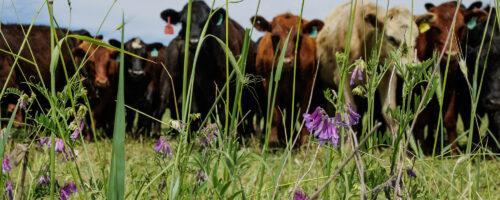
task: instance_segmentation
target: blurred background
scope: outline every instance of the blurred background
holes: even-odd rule
[[[99,33],[103,35],[106,42],[111,38],[120,39],[120,31],[113,30],[121,23],[123,13],[125,17],[125,40],[135,37],[139,37],[148,43],[155,42],[160,42],[167,44],[172,40],[180,29],[180,25],[175,25],[175,35],[164,35],[163,30],[166,23],[160,17],[160,13],[164,10],[170,8],[180,11],[188,1],[184,0],[118,0],[113,4],[114,0],[54,0],[54,16],[61,27],[69,27],[73,30],[83,28],[95,35],[107,12],[111,8],[109,15]],[[37,11],[41,10],[35,22],[38,25],[49,25],[49,18],[47,6],[42,6],[46,0],[14,0],[8,1],[2,0],[1,19],[2,24],[17,23],[31,23]],[[302,0],[262,0],[257,14],[263,16],[270,22],[274,16],[287,12],[300,15]],[[349,1],[346,0],[305,0],[303,19],[323,19],[332,10],[339,5]],[[244,0],[238,3],[230,3],[229,8],[230,16],[244,27],[251,27],[250,17],[254,15],[258,4],[258,0]],[[428,2],[438,5],[448,0],[379,0],[378,5],[385,8],[389,2],[389,8],[397,5],[401,5],[411,9],[413,3],[414,15],[426,13],[424,4]],[[224,6],[225,0],[215,0],[215,7]],[[253,40],[256,40],[264,34],[254,30]],[[462,0],[463,5],[467,6],[478,0]],[[483,5],[493,4],[493,0],[482,0]],[[213,0],[204,0],[208,5],[212,5]]]

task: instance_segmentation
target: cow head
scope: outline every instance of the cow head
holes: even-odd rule
[[[124,43],[124,50],[139,56],[143,58],[148,58],[149,52],[154,50],[154,49],[158,50],[164,46],[160,43],[146,44],[139,38],[134,38]],[[145,76],[146,74],[144,67],[146,66],[146,61],[142,59],[129,55],[125,55],[124,61],[124,65],[127,72],[131,77],[136,78],[140,78]],[[116,40],[112,39],[108,42],[112,45],[116,47],[121,48],[121,42]]]
[[[316,20],[309,21],[302,19],[301,34],[297,34],[297,28],[299,24],[299,16],[293,15],[289,13],[285,13],[274,18],[270,24],[263,16],[255,16],[251,18],[251,22],[255,21],[254,25],[256,29],[263,32],[267,32],[264,37],[270,37],[274,51],[281,51],[283,47],[285,41],[290,31],[291,31],[289,40],[287,46],[285,50],[285,56],[283,62],[285,68],[289,68],[293,67],[297,37],[299,37],[298,48],[300,52],[302,40],[307,39],[315,38],[317,34],[323,27],[324,23],[320,20],[314,19]]]
[[[420,28],[421,35],[419,37],[419,42],[425,40],[427,47],[434,49],[440,52],[445,48],[445,56],[449,56],[454,60],[459,56],[460,50],[458,45],[460,40],[464,38],[467,28],[473,26],[474,24],[484,22],[487,18],[488,15],[486,11],[477,8],[473,8],[467,11],[462,5],[458,10],[454,30],[454,39],[449,41],[447,46],[445,47],[446,40],[450,31],[452,31],[451,27],[457,6],[457,2],[449,2],[436,6],[430,3],[425,4],[428,13],[416,17],[416,21]],[[431,55],[423,55],[429,52],[418,52],[420,59],[431,57]],[[449,50],[450,46],[451,44],[451,53]],[[428,51],[429,49],[424,50]]]
[[[100,47],[96,45],[92,45],[91,43],[84,41],[77,47],[73,48],[73,54],[77,63],[82,62],[87,51],[88,58],[85,62],[85,69],[89,74],[90,78],[95,86],[101,88],[107,87],[111,84],[108,78],[110,75],[110,71],[113,66],[116,62],[115,60],[119,52],[115,50],[103,47]]]
[[[197,44],[200,39],[202,31],[209,17],[211,9],[205,2],[201,1],[193,1],[192,4],[191,21],[189,41],[191,49],[196,48]],[[179,33],[179,36],[183,39],[185,39],[187,22],[187,17],[188,5],[186,4],[183,9],[179,12],[171,9],[164,10],[161,14],[162,19],[168,22],[169,17],[172,24],[182,23],[182,28]],[[224,28],[226,11],[223,8],[216,10],[212,17],[208,27],[207,32],[210,33],[212,29],[220,28]]]
[[[413,54],[417,38],[419,34],[418,32],[418,28],[415,22],[411,21],[412,17],[410,11],[406,8],[398,6],[389,10],[385,15],[377,14],[376,10],[369,11],[364,14],[364,19],[370,26],[374,28],[378,28],[379,33],[384,33],[382,48],[384,48],[383,52],[389,52],[397,48],[405,48],[410,51],[410,56],[411,60],[417,60]],[[406,64],[408,61],[407,56],[403,56],[401,62]]]

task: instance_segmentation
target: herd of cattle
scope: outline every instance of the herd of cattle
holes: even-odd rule
[[[279,144],[284,134],[283,117],[290,122],[291,118],[283,109],[292,107],[294,64],[296,61],[295,101],[299,106],[300,112],[305,112],[312,94],[312,107],[323,104],[321,90],[325,88],[337,88],[341,80],[336,52],[344,52],[351,34],[348,65],[360,59],[366,59],[377,46],[377,35],[384,34],[379,51],[381,60],[388,58],[391,51],[407,44],[411,56],[401,58],[403,62],[416,62],[432,58],[435,52],[446,50],[444,58],[450,57],[443,107],[443,123],[451,144],[457,137],[456,126],[459,113],[467,126],[471,110],[471,97],[467,81],[459,66],[460,59],[466,59],[468,77],[472,77],[476,63],[481,73],[486,66],[477,112],[480,116],[487,114],[489,118],[489,130],[495,135],[500,136],[500,68],[495,67],[500,57],[500,36],[497,25],[495,9],[483,8],[481,2],[477,2],[468,7],[449,2],[436,6],[429,3],[425,5],[427,13],[412,17],[412,13],[405,7],[395,7],[387,11],[370,2],[358,3],[353,17],[352,32],[349,33],[350,2],[335,8],[324,20],[300,20],[299,16],[288,13],[277,16],[270,22],[261,16],[254,16],[250,19],[257,30],[266,33],[257,43],[250,41],[245,73],[260,77],[264,81],[248,81],[242,92],[242,113],[264,119],[271,74],[278,61],[277,51],[281,51],[288,34],[290,38],[284,53],[282,73],[277,92],[270,138],[270,144]],[[179,34],[167,47],[160,43],[147,44],[138,38],[133,38],[124,44],[124,50],[156,62],[150,62],[128,55],[119,60],[119,51],[94,45],[74,38],[67,38],[68,45],[63,45],[60,63],[65,63],[68,75],[76,73],[70,53],[74,56],[77,66],[83,63],[84,67],[78,72],[84,80],[96,126],[111,132],[117,90],[119,62],[125,62],[125,104],[160,120],[167,108],[174,113],[181,104],[182,83],[184,74],[184,54],[188,50],[189,74],[195,68],[195,74],[192,111],[207,116],[218,92],[226,82],[226,57],[224,49],[214,38],[208,37],[203,43],[195,64],[194,56],[205,24],[212,10],[202,1],[193,1],[189,42],[189,46],[185,46],[186,27],[188,5],[180,11],[168,9],[161,13],[161,18],[170,24],[183,24]],[[14,24],[1,24],[1,30],[5,38],[0,41],[0,49],[17,53],[23,45],[20,56],[36,63],[37,67],[31,63],[2,51],[0,58],[0,83],[29,93],[30,87],[26,82],[50,84],[50,31],[48,26],[32,26],[27,43],[23,44],[24,34],[30,26]],[[205,33],[224,39],[228,33],[228,46],[233,55],[240,56],[244,45],[245,29],[226,15],[225,9],[218,9],[212,16]],[[398,104],[398,75],[390,66],[377,88],[381,105],[375,105],[385,111],[389,108],[395,110]],[[436,127],[439,110],[438,100],[434,97],[418,119],[414,134],[424,148],[432,145],[434,133],[424,138],[424,126]],[[133,127],[135,115],[133,110],[127,109],[126,117],[127,131],[149,132],[160,133],[159,122],[138,114],[137,127]],[[346,102],[359,112],[363,112],[360,105],[356,106],[351,87],[366,83],[366,74],[361,74],[363,78],[351,81],[347,75],[344,86],[343,93]],[[61,90],[66,84],[63,68],[58,66],[55,76],[57,90]],[[8,95],[2,98],[2,110],[12,111],[17,99]],[[259,132],[251,117],[247,117],[243,125],[242,133]],[[399,127],[389,112],[380,112],[389,128],[393,129]],[[109,44],[120,48],[121,42],[110,39]],[[60,29],[57,36],[62,39],[67,30]],[[442,74],[446,68],[446,58],[440,64]],[[91,36],[85,30],[69,32]],[[451,30],[454,40],[446,42]],[[229,88],[234,91],[234,81],[230,81]],[[22,120],[22,113],[17,113],[16,120]],[[304,128],[300,135],[308,134]],[[12,65],[17,59],[17,67]]]

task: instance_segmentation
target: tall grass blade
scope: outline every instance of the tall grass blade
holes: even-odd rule
[[[115,119],[113,136],[112,153],[110,172],[110,176],[108,187],[108,199],[114,200],[117,199],[124,199],[125,185],[125,149],[124,145],[125,141],[125,117],[124,94],[124,62],[120,62],[117,101],[115,115]],[[120,60],[124,61],[124,25],[121,30],[122,30],[121,39]],[[124,18],[122,15],[122,24],[124,24]]]

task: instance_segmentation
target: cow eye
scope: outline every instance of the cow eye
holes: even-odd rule
[[[434,28],[435,32],[439,34],[443,33],[441,32],[443,31],[438,28]]]
[[[395,37],[391,36],[389,36],[388,39],[389,42],[396,46],[400,45],[399,44],[399,43],[396,39]]]

